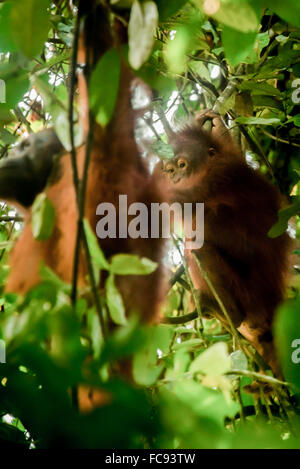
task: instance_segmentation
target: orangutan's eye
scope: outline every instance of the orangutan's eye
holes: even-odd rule
[[[183,169],[187,167],[187,163],[185,159],[181,158],[179,158],[177,162],[177,166],[181,169]]]

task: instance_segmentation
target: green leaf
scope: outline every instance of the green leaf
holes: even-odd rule
[[[107,125],[112,117],[114,110],[117,98],[119,86],[121,63],[119,54],[116,49],[111,49],[105,53],[97,64],[92,73],[89,86],[89,90],[90,106],[95,116],[98,123],[103,126]]]
[[[66,105],[58,99],[54,91],[53,92],[53,87],[50,86],[48,82],[48,75],[46,74],[41,75],[39,72],[31,77],[31,84],[36,87],[41,95],[46,107],[51,107],[51,111],[54,106],[59,107],[61,111],[65,111],[67,114],[68,110]]]
[[[280,306],[274,325],[274,333],[283,371],[286,380],[295,384],[298,388],[298,393],[300,390],[300,302],[298,298],[297,300],[289,301]]]
[[[125,314],[125,309],[122,298],[118,290],[115,285],[114,279],[114,275],[110,274],[106,281],[106,294],[107,304],[111,318],[116,324],[121,325],[127,325],[127,320]]]
[[[275,96],[281,98],[282,98],[282,93],[276,88],[268,83],[262,83],[251,81],[244,81],[239,87],[240,90],[250,90],[252,95],[258,95]]]
[[[204,342],[202,338],[192,338],[194,339],[185,340],[181,342],[177,342],[173,345],[172,349],[176,351],[184,349],[198,349],[202,347],[203,347],[203,342]]]
[[[94,358],[98,358],[100,355],[101,350],[104,343],[103,338],[99,317],[97,312],[95,308],[91,308],[88,312],[87,317],[88,328],[92,342],[93,350],[93,354]]]
[[[201,15],[197,14],[196,16],[184,24],[180,24],[176,29],[175,37],[169,37],[167,44],[165,48],[165,58],[169,69],[171,73],[181,73],[185,70],[187,61],[186,54],[191,51],[195,48],[195,38],[201,29],[203,23],[203,19]]]
[[[71,25],[67,25],[63,23],[59,22],[57,26],[57,34],[60,39],[69,47],[71,48],[73,43],[73,38],[72,31],[73,27]]]
[[[289,23],[296,26],[300,27],[300,5],[299,0],[290,0],[285,2],[281,0],[258,0],[260,4],[264,7],[268,6],[272,11],[278,14],[278,15]]]
[[[18,429],[13,425],[2,422],[0,422],[0,440],[3,445],[7,445],[7,447],[13,449],[13,448],[21,450],[28,450],[30,445],[30,440],[26,438],[25,432]]]
[[[231,360],[228,354],[228,348],[226,343],[220,342],[213,345],[199,355],[192,363],[189,370],[191,373],[200,372],[209,376],[214,376],[221,375],[231,370]]]
[[[71,288],[70,284],[66,283],[47,266],[42,262],[41,261],[39,268],[39,274],[42,280],[46,283],[50,283],[54,285],[57,289],[62,291],[67,294],[70,294],[71,290]]]
[[[269,238],[274,238],[279,236],[285,232],[287,230],[288,226],[288,222],[291,217],[300,213],[300,202],[299,200],[294,203],[286,208],[282,209],[278,212],[278,219],[276,223],[272,226],[268,233]]]
[[[10,133],[7,129],[3,128],[1,129],[0,130],[0,140],[5,144],[11,145],[12,144],[16,141],[16,136]]]
[[[259,23],[255,10],[252,7],[246,0],[222,0],[222,2],[204,2],[203,7],[204,12],[209,16],[211,16],[221,23],[244,33],[258,31]],[[196,4],[202,7],[203,0],[194,0]]]
[[[146,83],[152,88],[162,93],[168,93],[176,89],[176,84],[174,79],[170,76],[166,76],[160,73],[158,73],[157,69],[151,64],[147,63],[137,71],[137,75]]]
[[[141,4],[138,0],[135,0],[132,6],[128,27],[129,45],[129,62],[134,69],[139,69],[147,60],[151,54],[155,39],[155,32],[158,25],[158,12],[156,4],[152,1],[146,1]]]
[[[155,271],[158,264],[146,258],[141,258],[137,255],[125,254],[117,254],[111,258],[111,262],[110,267],[111,272],[118,275],[146,275],[150,274]]]
[[[278,99],[276,99],[270,96],[252,94],[252,101],[254,106],[260,108],[264,108],[283,110],[282,102]]]
[[[48,9],[50,5],[50,0],[15,0],[12,2],[11,21],[12,33],[16,43],[22,53],[28,57],[32,58],[41,53],[44,44],[48,37],[48,32],[50,28],[50,12]]]
[[[11,247],[13,244],[13,242],[11,241],[2,241],[4,242],[0,242],[0,250],[2,249],[6,249]]]
[[[71,147],[70,132],[70,123],[69,118],[65,110],[62,110],[60,106],[53,104],[49,109],[52,115],[54,122],[54,127],[57,135],[62,144],[67,151],[71,151],[72,145]],[[83,127],[79,123],[74,125],[74,144],[75,148],[80,146],[84,140],[84,136]]]
[[[297,114],[297,115],[293,117],[293,121],[295,126],[300,127],[300,114]]]
[[[230,354],[230,358],[232,363],[232,369],[237,370],[247,370],[248,368],[248,361],[246,355],[240,350],[236,350],[238,351],[233,352]]]
[[[0,5],[0,52],[3,53],[9,52],[13,52],[17,50],[17,46],[13,37],[11,26],[11,16],[12,2],[5,2]]]
[[[235,119],[235,122],[242,124],[251,125],[277,125],[281,123],[280,119],[276,118],[272,118],[266,119],[268,118],[254,117],[239,117]]]
[[[36,75],[39,75],[47,71],[51,67],[54,65],[70,60],[70,55],[71,55],[69,50],[68,50],[61,53],[50,58],[46,63],[44,62],[36,66],[35,71]]]
[[[41,75],[38,73],[31,77],[32,84],[37,88],[43,99],[45,106],[51,115],[53,120],[56,133],[62,144],[67,151],[71,151],[70,134],[70,125],[67,106],[65,105],[64,87],[57,87],[54,92],[48,81],[48,74]],[[83,127],[79,122],[74,125],[74,142],[76,148],[83,143],[84,134],[83,136]],[[74,121],[78,120],[75,112],[74,111]]]
[[[0,105],[0,122],[3,124],[7,124],[15,121],[15,117],[12,112],[11,113],[8,109],[4,109],[2,108],[3,104],[1,102]]]
[[[175,354],[173,362],[173,367],[166,370],[165,378],[169,380],[174,380],[179,378],[180,379],[187,370],[189,364],[191,360],[190,354],[185,350],[180,350]]]
[[[24,95],[28,91],[30,84],[29,79],[27,74],[20,70],[16,76],[10,76],[5,79],[5,102],[0,104],[1,109],[8,109],[6,110],[12,109],[21,101]]]
[[[84,219],[83,222],[84,229],[90,254],[92,258],[92,259],[99,268],[100,269],[110,270],[110,266],[105,257],[104,254],[99,245],[96,236],[92,230],[89,223],[87,219]]]
[[[228,401],[221,392],[206,388],[200,384],[190,380],[181,381],[175,382],[170,391],[175,394],[179,399],[183,403],[189,407],[202,419],[206,422],[210,420],[214,420],[223,428],[225,416],[233,418],[239,409],[238,404],[232,400]]]
[[[32,218],[31,222],[33,235],[35,239],[40,241],[48,239],[51,235],[53,231],[54,226],[55,214],[55,210],[53,205],[51,201],[47,197],[45,193],[40,193],[36,198],[33,204],[32,211]]]
[[[134,355],[133,362],[133,375],[136,383],[146,386],[150,386],[154,384],[160,375],[165,366],[164,363],[159,362],[158,350],[165,355],[168,351],[172,337],[172,328],[167,326],[153,326],[147,328],[147,338],[143,348],[139,352]]]
[[[159,12],[159,18],[161,22],[165,21],[170,17],[172,16],[179,10],[187,3],[187,0],[174,0],[170,1],[162,0],[154,0],[157,5]]]
[[[225,54],[231,66],[235,66],[242,62],[253,50],[257,36],[256,32],[251,32],[245,33],[232,28],[228,26],[224,26],[222,32],[222,38]]]
[[[169,159],[174,157],[174,151],[171,145],[163,142],[164,141],[156,141],[152,146],[151,144],[151,148],[154,154],[163,159]]]

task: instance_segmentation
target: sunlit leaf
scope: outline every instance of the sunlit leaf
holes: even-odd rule
[[[135,0],[132,6],[128,28],[129,42],[129,62],[134,69],[139,69],[148,58],[150,56],[153,46],[155,38],[155,32],[158,25],[158,12],[156,4],[152,1],[146,1],[141,3],[137,0]]]
[[[13,4],[7,1],[7,2],[1,4],[0,7],[0,52],[2,53],[9,52],[13,52],[17,50],[17,46],[13,36],[13,33],[11,27],[11,11]]]
[[[239,89],[244,90],[250,90],[252,95],[259,95],[276,96],[280,98],[283,94],[278,89],[268,83],[264,82],[260,83],[261,82],[252,81],[248,80],[250,81],[244,81],[239,87]]]
[[[91,308],[88,312],[87,317],[88,327],[92,341],[93,350],[93,354],[95,358],[99,358],[100,354],[103,344],[103,336],[100,324],[100,322],[98,314],[95,308]]]
[[[0,104],[2,110],[7,109],[13,109],[22,99],[24,95],[28,90],[30,85],[28,74],[23,72],[24,71],[20,71],[11,76],[8,77],[4,80],[5,84],[5,100],[3,104]]]
[[[196,357],[196,358],[191,364],[189,371],[193,373],[200,372],[204,374],[213,376],[217,375],[221,375],[231,370],[231,362],[230,358],[228,354],[228,348],[226,343],[220,342],[213,345]]]
[[[275,336],[282,367],[286,380],[295,384],[298,388],[298,394],[300,391],[300,320],[300,304],[299,299],[297,300],[289,301],[280,306],[275,322],[274,327]]]
[[[71,285],[65,282],[57,275],[46,265],[42,262],[41,261],[39,268],[39,274],[42,280],[45,282],[53,284],[57,289],[62,291],[68,294],[70,294],[71,290]]]
[[[236,350],[238,351],[233,352],[230,354],[230,358],[232,363],[232,368],[236,370],[247,370],[248,368],[248,361],[246,355],[240,350]]]
[[[71,151],[70,130],[70,126],[69,119],[66,112],[57,106],[52,106],[51,109],[54,120],[54,127],[57,135],[62,144],[67,151]],[[74,126],[74,144],[75,148],[81,145],[84,139],[83,128],[81,125],[78,124]]]
[[[111,260],[111,264],[110,269],[112,273],[119,275],[147,275],[155,271],[157,267],[157,263],[154,262],[146,258],[140,258],[139,256],[127,254],[118,254],[113,256]]]
[[[174,157],[174,151],[171,145],[163,142],[164,141],[156,141],[151,147],[154,154],[155,154],[160,158],[165,159],[169,159]]]
[[[257,34],[254,32],[247,32],[247,33],[239,31],[228,26],[224,26],[222,32],[222,37],[223,45],[225,52],[227,58],[231,66],[235,66],[243,61],[253,50]]]
[[[110,274],[106,281],[105,288],[106,286],[106,295],[107,303],[110,315],[112,320],[117,324],[122,325],[126,325],[127,321],[125,314],[125,309],[123,301],[120,293],[115,285],[114,276]]]
[[[251,117],[239,117],[235,119],[235,122],[242,124],[251,125],[277,125],[281,123],[280,119],[276,118],[271,118]]]
[[[11,21],[12,32],[16,43],[23,54],[29,57],[34,57],[40,53],[47,38],[50,27],[50,13],[48,9],[50,5],[50,0],[15,0],[12,2]]]
[[[174,393],[178,398],[195,412],[201,419],[208,418],[214,420],[222,427],[225,416],[234,417],[237,412],[238,412],[239,408],[238,404],[232,400],[231,401],[227,401],[222,393],[216,390],[208,389],[200,384],[190,380],[181,381],[175,382],[171,389],[171,393]]]
[[[116,102],[119,86],[120,73],[121,65],[119,52],[115,49],[110,49],[100,59],[92,73],[89,86],[89,90],[90,106],[95,116],[98,123],[103,126],[106,126],[109,122],[113,114]]]
[[[101,269],[109,270],[111,268],[110,267],[104,255],[104,254],[99,245],[96,236],[93,232],[89,224],[88,220],[84,219],[83,223],[89,249],[92,258],[96,265]]]
[[[187,61],[186,55],[195,48],[195,38],[200,31],[203,21],[202,17],[199,13],[186,23],[178,26],[177,25],[175,37],[170,36],[167,42],[165,49],[165,56],[168,67],[170,72],[178,74],[184,71],[186,67]]]
[[[184,6],[187,2],[187,0],[174,0],[170,1],[162,0],[154,0],[157,5],[159,12],[159,17],[160,21],[164,21],[166,20],[173,15]]]
[[[259,20],[254,9],[246,0],[195,0],[208,16],[211,16],[225,25],[245,33],[250,32],[258,32]]]
[[[277,221],[268,232],[268,236],[271,238],[275,238],[279,236],[285,232],[287,230],[288,226],[288,222],[290,218],[300,213],[300,201],[296,201],[296,202],[289,206],[285,208],[280,210],[278,213],[278,219]]]
[[[148,337],[146,342],[142,350],[135,354],[133,362],[133,375],[136,382],[141,385],[150,386],[154,384],[165,366],[163,363],[159,363],[159,353],[166,353],[168,350],[172,336],[172,328],[165,326],[158,327],[150,327],[147,329]]]
[[[282,18],[291,24],[300,27],[300,4],[298,0],[290,0],[287,2],[280,0],[257,0],[260,5],[265,8],[267,6],[274,12],[278,14]]]
[[[32,222],[31,220],[33,234],[34,238],[40,241],[48,239],[51,235],[54,227],[55,211],[54,207],[52,203],[48,198],[45,193],[43,193],[37,196],[33,204],[32,211]]]

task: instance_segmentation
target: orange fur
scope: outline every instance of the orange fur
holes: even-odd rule
[[[175,157],[164,165],[159,164],[158,168],[168,171],[169,179],[164,171],[160,177],[169,188],[169,199],[178,202],[204,202],[204,246],[195,252],[236,327],[253,345],[275,372],[279,373],[271,332],[273,318],[277,307],[283,298],[288,267],[288,257],[291,241],[286,233],[279,237],[272,239],[266,234],[277,219],[277,213],[282,204],[282,199],[278,190],[258,172],[248,166],[240,151],[216,116],[211,113],[206,113],[213,121],[212,132],[203,131],[201,120],[187,127],[172,137],[172,144],[175,150]],[[225,322],[214,296],[200,272],[193,253],[186,250],[185,254],[193,282],[199,293],[203,310],[212,313]],[[176,162],[186,160],[186,167],[180,169]],[[175,181],[180,177],[176,183],[168,182],[172,177]]]

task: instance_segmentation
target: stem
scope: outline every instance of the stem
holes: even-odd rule
[[[161,322],[165,324],[183,324],[194,320],[198,318],[199,316],[198,312],[197,311],[193,311],[193,312],[183,315],[177,316],[170,316],[164,317],[162,321]]]
[[[223,303],[215,289],[207,274],[202,267],[196,253],[193,250],[193,254],[201,274],[205,280],[210,289],[218,304],[224,316],[230,327],[232,335],[241,349],[242,349],[242,345],[240,341],[238,333],[225,307]]]
[[[175,237],[176,236],[172,235],[173,240],[176,247],[181,257],[183,266],[184,266],[185,271],[186,275],[192,294],[195,304],[196,309],[200,324],[200,328],[199,329],[200,335],[204,342],[205,343],[207,342],[206,341],[203,335],[204,328],[203,324],[201,308],[198,295],[196,290],[191,279],[187,264],[185,259],[181,252],[178,241]]]
[[[79,25],[80,23],[79,14],[77,11],[73,42],[72,55],[70,71],[70,85],[68,109],[69,109],[68,115],[71,151],[70,151],[72,170],[73,184],[77,202],[78,204],[78,172],[76,156],[76,150],[74,142],[74,138],[73,117],[74,107],[73,103],[75,90],[75,77],[78,51],[79,31]],[[73,262],[72,283],[71,298],[72,306],[75,307],[77,294],[77,287],[79,264],[79,253],[77,249],[77,244],[79,243],[80,235],[80,230],[78,225],[76,238],[76,242]],[[71,390],[71,398],[72,406],[75,411],[79,412],[78,391],[76,384]]]
[[[70,86],[69,97],[68,110],[69,125],[71,152],[70,151],[73,173],[73,177],[74,187],[77,193],[78,187],[78,172],[76,156],[76,150],[74,142],[74,129],[73,124],[74,102],[73,104],[74,98],[75,88],[76,70],[78,49],[79,35],[79,29],[80,21],[78,12],[77,11],[76,19],[74,35],[72,53],[70,72]]]
[[[300,147],[300,144],[294,143],[275,136],[270,133],[267,131],[263,129],[260,130],[265,134],[265,135],[274,140],[278,142],[285,143],[283,144],[291,145],[296,147]]]
[[[245,370],[231,370],[227,372],[226,371],[225,375],[235,375],[240,376],[251,377],[256,379],[273,385],[284,386],[291,386],[291,384],[287,382],[282,381],[270,376],[261,374],[257,372]]]
[[[76,155],[76,150],[74,140],[73,114],[74,110],[73,99],[74,101],[75,85],[76,69],[78,49],[79,33],[79,25],[80,23],[79,14],[77,11],[76,19],[73,43],[72,55],[70,71],[70,77],[69,108],[68,116],[69,120],[69,126],[71,151],[70,151],[72,170],[74,190],[76,195],[77,204],[78,206],[78,199],[79,195],[78,188],[78,171]],[[77,230],[74,255],[73,266],[72,281],[71,300],[73,307],[76,302],[79,264],[79,250],[78,246],[80,241],[80,227],[77,223]]]
[[[20,216],[1,216],[0,218],[0,222],[23,222],[24,220],[24,218]]]

